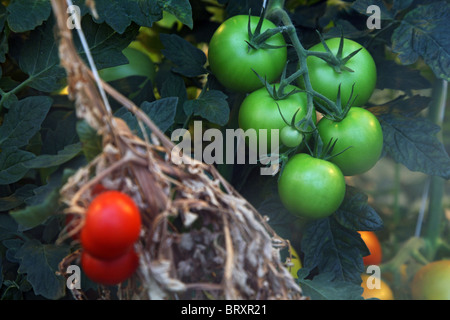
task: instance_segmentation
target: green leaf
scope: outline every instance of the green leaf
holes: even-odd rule
[[[78,155],[82,150],[82,145],[79,141],[78,143],[71,144],[66,146],[55,155],[40,155],[35,158],[28,161],[24,162],[24,166],[30,169],[37,168],[49,168],[61,165],[68,162]]]
[[[400,90],[408,92],[412,90],[419,89],[423,89],[430,88],[431,86],[430,82],[420,74],[420,71],[411,68],[394,62],[390,60],[386,60],[382,59],[384,60],[377,63],[377,83],[376,87],[381,90],[387,88],[389,89]]]
[[[58,47],[54,37],[53,18],[51,21],[47,21],[41,26],[32,31],[30,35],[20,48],[18,61],[20,69],[31,77],[26,80],[29,86],[39,91],[50,92],[62,88],[65,78],[65,71],[59,64]]]
[[[422,172],[429,175],[439,176],[445,179],[450,179],[450,158],[443,145],[435,135],[441,128],[427,119],[422,117],[403,116],[398,114],[383,114],[378,117],[383,130],[384,144],[384,150],[389,155],[397,162],[401,163],[406,166],[409,170]]]
[[[43,202],[35,205],[30,205],[21,210],[11,211],[10,214],[16,221],[20,225],[22,230],[25,230],[33,228],[41,224],[51,215],[56,211],[59,205],[59,189],[53,189]]]
[[[100,24],[96,22],[89,16],[85,16],[81,21],[81,25],[87,41],[96,66],[99,70],[105,68],[128,63],[127,59],[122,52],[135,38],[139,31],[139,26],[133,23],[125,29],[124,33],[119,33],[105,23]],[[85,57],[85,52],[79,40],[79,36],[74,36],[74,42],[77,49],[81,56],[87,61]]]
[[[173,97],[159,99],[153,102],[146,102],[142,103],[140,107],[144,113],[148,115],[151,120],[155,123],[162,132],[165,132],[169,127],[173,125],[175,116],[178,98]],[[129,111],[124,107],[117,111],[115,115],[123,119],[128,124],[129,128],[133,131],[138,132],[140,137],[143,137],[137,120],[135,116]],[[147,134],[151,133],[147,127]]]
[[[363,287],[355,283],[343,281],[341,280],[335,281],[333,273],[322,273],[316,276],[311,280],[306,278],[308,275],[308,271],[302,267],[299,272],[299,283],[302,289],[304,295],[309,297],[313,300],[362,300]]]
[[[181,22],[187,26],[191,29],[193,28],[192,8],[188,0],[158,0],[162,5],[163,10],[168,12],[174,15]]]
[[[399,27],[396,28],[392,35],[392,50],[396,53],[403,64],[411,64],[417,61],[418,57],[422,57],[437,77],[449,81],[450,79],[450,35],[448,31],[448,22],[450,19],[450,4],[446,1],[441,1],[427,5],[419,6],[405,15]]]
[[[82,120],[77,123],[76,129],[80,140],[82,144],[82,150],[87,160],[90,161],[96,157],[96,156],[102,152],[102,137],[91,127],[89,125],[85,120]]]
[[[28,85],[35,89],[45,92],[52,92],[61,88],[65,85],[66,77],[65,71],[59,64],[58,46],[54,36],[54,19],[52,17],[41,26],[32,31],[30,35],[24,42],[19,45],[19,55],[18,60],[20,69],[29,75],[29,79],[25,80]],[[85,16],[82,20],[82,27],[95,62],[97,68],[100,69],[126,63],[127,61],[122,51],[134,39],[138,32],[138,26],[134,24],[127,28],[125,34],[119,34],[107,25],[95,23],[90,16]],[[84,52],[80,44],[78,36],[74,36],[74,42],[79,51],[80,55],[84,58]]]
[[[22,247],[17,251],[15,256],[20,260],[20,265],[18,269],[18,273],[26,274],[27,279],[31,284],[36,295],[41,295],[48,299],[59,299],[65,295],[66,282],[64,277],[57,275],[58,265],[61,260],[70,253],[70,247],[65,245],[43,244],[37,240],[33,239],[32,240],[26,241]]]
[[[377,213],[368,203],[368,197],[356,188],[347,185],[346,190],[346,194],[343,202],[337,211],[335,217],[339,224],[349,229],[357,231],[375,231],[383,228],[383,221]]]
[[[394,13],[388,10],[386,6],[382,0],[356,0],[351,6],[353,9],[364,15],[372,15],[372,13],[371,12],[367,13],[367,8],[372,5],[377,5],[380,10],[381,19],[384,20],[392,20],[395,15],[395,11]]]
[[[28,144],[29,140],[40,130],[41,125],[50,109],[53,100],[50,97],[38,96],[36,97],[27,97],[19,101],[12,104],[9,111],[6,115],[3,123],[0,127],[0,148],[11,147],[15,147],[19,148]]]
[[[11,30],[17,33],[20,33],[31,30],[40,25],[46,20],[47,20],[51,13],[51,3],[47,0],[17,0],[15,1],[11,1],[10,5],[7,7],[8,15],[7,21],[9,26]]]
[[[104,21],[116,31],[121,34],[125,32],[126,28],[134,22],[141,26],[148,27],[152,27],[153,23],[162,19],[163,15],[160,0],[157,1],[153,0],[96,0],[95,3],[96,9],[100,17],[99,22],[103,22]]]
[[[302,261],[304,267],[311,270],[317,267],[318,273],[329,273],[333,274],[335,280],[341,280],[356,283],[361,281],[360,275],[364,270],[362,256],[368,254],[367,249],[359,234],[355,231],[344,227],[337,222],[332,216],[327,218],[312,221],[306,226],[302,241],[302,249],[304,256]]]
[[[23,164],[27,161],[32,159],[36,156],[28,151],[21,150],[16,147],[8,147],[3,149],[0,153],[0,185],[4,185],[13,183],[18,181],[25,176],[25,174],[30,170]]]
[[[203,51],[197,48],[186,40],[175,34],[168,34],[160,33],[160,39],[164,47],[162,51],[164,56],[176,65],[173,69],[173,72],[178,73],[187,77],[194,77],[208,73],[204,67],[207,60],[206,56]]]
[[[160,93],[162,98],[173,97],[178,97],[177,110],[175,120],[178,123],[183,123],[186,119],[186,114],[184,113],[183,106],[185,101],[188,100],[187,90],[186,89],[184,80],[181,75],[176,74],[169,70],[165,71],[163,74],[164,80],[161,86]],[[161,66],[160,71],[161,73]]]
[[[199,116],[211,122],[222,126],[226,124],[229,120],[230,111],[229,106],[227,100],[227,96],[223,92],[216,90],[209,90],[207,91],[203,91],[197,99],[193,100],[189,100],[184,103],[184,110],[187,115]]]
[[[366,109],[368,110],[378,117],[380,115],[393,113],[394,114],[398,114],[409,117],[413,117],[418,115],[422,111],[428,107],[431,100],[430,98],[425,96],[415,95],[411,97],[405,96],[407,95],[403,95],[398,97],[393,100],[381,105],[369,107]]]
[[[24,204],[25,199],[33,195],[33,191],[36,187],[37,186],[31,184],[27,184],[22,187],[18,188],[12,195],[0,198],[0,212],[5,210],[5,212],[18,207]],[[2,224],[0,221],[0,231],[1,229]],[[5,215],[0,215],[0,220],[2,216],[7,216]],[[1,234],[3,232],[0,232],[0,236]]]

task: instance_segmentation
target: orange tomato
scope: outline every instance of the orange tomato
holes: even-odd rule
[[[364,266],[365,265],[378,265],[381,263],[382,259],[382,249],[381,245],[377,236],[374,232],[370,231],[358,231],[360,234],[363,241],[364,241],[370,252],[370,255],[363,257]]]

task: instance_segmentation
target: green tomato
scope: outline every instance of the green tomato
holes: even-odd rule
[[[278,133],[287,125],[283,118],[284,117],[289,124],[296,113],[295,120],[297,122],[303,119],[307,114],[307,98],[306,93],[300,92],[290,95],[286,98],[281,100],[274,100],[270,95],[265,87],[263,87],[249,94],[243,101],[240,107],[238,118],[240,128],[246,131],[250,129],[255,129],[257,134],[257,146],[259,145],[262,134],[261,130],[267,130],[267,139],[265,142],[267,147],[267,151],[270,151],[272,146],[271,144],[272,138],[271,129],[279,130]],[[285,88],[286,93],[298,88],[294,86],[290,85]],[[316,115],[314,110],[313,117],[315,123]],[[281,109],[283,117],[279,114]],[[274,87],[279,88],[278,84]]]
[[[287,60],[287,49],[284,47],[273,49],[249,49],[247,41],[249,41],[248,30],[248,21],[249,17],[245,15],[238,15],[230,18],[221,24],[212,37],[209,46],[208,54],[209,64],[212,72],[221,84],[227,88],[236,92],[241,92],[248,93],[264,86],[253,70],[270,83],[274,82],[281,75]],[[276,46],[287,46],[282,34],[276,34],[268,39],[265,43]],[[262,26],[261,33],[268,29],[277,27],[269,20],[264,20]],[[252,15],[250,18],[252,31],[254,31],[260,18]]]
[[[278,190],[281,201],[288,211],[297,216],[312,219],[316,219],[328,217],[338,209],[344,199],[346,187],[345,183],[345,179],[339,168],[334,164],[325,160],[313,157],[308,154],[301,153],[293,156],[286,164],[282,172],[278,182]]]
[[[345,176],[361,174],[372,168],[377,162],[381,155],[383,147],[383,134],[381,126],[377,118],[368,110],[358,107],[351,107],[348,113],[344,119],[340,121],[333,121],[324,117],[318,122],[317,126],[318,132],[324,144],[326,144],[332,139],[338,139],[331,155],[335,155],[344,150],[344,152],[332,158],[330,161],[336,164],[342,171]]]
[[[126,47],[122,52],[129,61],[127,64],[120,65],[113,67],[103,69],[98,72],[103,80],[108,82],[117,80],[132,76],[142,76],[150,79],[153,84],[156,76],[155,66],[153,62],[149,57],[149,56],[139,50],[130,47]]]
[[[281,143],[287,147],[292,148],[299,146],[302,142],[303,140],[303,136],[301,132],[290,126],[286,126],[281,130],[280,135],[280,139]]]
[[[414,277],[411,284],[412,294],[413,299],[418,300],[450,300],[450,260],[441,260],[432,262],[426,265],[419,270]]]
[[[371,55],[366,49],[356,42],[349,39],[344,39],[342,58],[356,50],[363,48],[344,65],[354,71],[342,70],[339,74],[332,66],[322,59],[314,56],[307,57],[307,64],[311,85],[314,90],[331,100],[336,102],[339,84],[341,84],[341,101],[344,106],[350,98],[353,84],[355,84],[353,93],[352,100],[357,96],[356,100],[354,101],[353,106],[361,106],[367,103],[375,88],[377,78],[376,65]],[[340,38],[332,38],[325,41],[330,50],[335,54],[338,52]],[[308,49],[310,51],[325,52],[324,44],[320,43]],[[303,88],[303,78],[299,77],[299,85]]]

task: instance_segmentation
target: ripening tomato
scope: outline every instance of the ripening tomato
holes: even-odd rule
[[[281,201],[288,210],[295,215],[308,218],[315,219],[324,218],[331,215],[338,209],[344,198],[346,188],[344,176],[338,167],[334,164],[325,160],[313,157],[308,154],[300,153],[290,158],[284,167],[278,182],[278,189]]]
[[[220,83],[227,88],[236,92],[248,93],[262,87],[263,84],[253,70],[270,83],[276,80],[281,74],[285,66],[287,59],[287,52],[286,43],[282,34],[279,33],[267,39],[266,43],[275,46],[282,46],[279,48],[249,48],[248,19],[249,21],[249,15],[236,15],[222,23],[213,35],[209,44],[208,57],[211,70]],[[268,29],[277,28],[270,20],[265,19],[262,25],[261,33]],[[256,16],[251,16],[250,19],[252,32],[254,32],[260,18]]]
[[[91,255],[97,258],[106,259],[113,259],[124,254],[138,240],[141,228],[141,218],[139,210],[133,199],[125,193],[113,190],[109,190],[101,193],[93,199],[87,210],[85,218],[85,222],[81,232],[81,243],[83,248]]]
[[[376,84],[377,76],[376,65],[370,53],[361,44],[349,39],[344,39],[342,57],[344,58],[356,50],[362,49],[352,57],[345,63],[345,67],[350,68],[353,72],[346,70],[336,71],[332,65],[320,58],[312,55],[308,56],[307,61],[308,72],[312,88],[332,101],[336,101],[339,85],[341,85],[341,101],[344,106],[350,98],[352,87],[355,84],[352,99],[356,98],[352,106],[364,106],[373,93]],[[327,45],[333,54],[337,54],[339,48],[340,38],[332,38],[325,41]],[[326,52],[322,43],[319,43],[309,49],[309,51]],[[302,76],[299,79],[299,85],[303,87]]]
[[[94,257],[84,250],[81,256],[81,265],[84,272],[90,280],[103,285],[115,285],[120,283],[131,277],[135,272],[139,265],[139,258],[133,247],[129,251],[114,259],[110,260],[105,260]]]
[[[362,274],[361,277],[362,281],[361,286],[364,290],[362,296],[365,299],[369,299],[374,298],[382,300],[394,300],[393,292],[389,285],[382,279],[377,279],[373,276],[370,276],[366,274]]]
[[[364,265],[368,266],[369,265],[377,265],[381,264],[382,258],[382,248],[378,238],[376,234],[372,231],[358,231],[361,236],[362,239],[366,245],[370,252],[370,255],[366,256],[363,257],[363,261]]]
[[[411,283],[412,297],[416,300],[450,300],[450,260],[438,260],[430,263],[421,268],[415,275]]]

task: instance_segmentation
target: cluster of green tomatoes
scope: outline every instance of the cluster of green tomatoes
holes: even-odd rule
[[[364,107],[374,91],[377,76],[375,63],[369,52],[357,42],[343,37],[323,40],[307,50],[306,61],[307,72],[292,82],[283,86],[283,92],[277,91],[286,69],[288,52],[285,36],[280,32],[269,33],[277,28],[270,20],[256,16],[236,15],[221,24],[212,37],[209,46],[208,57],[211,71],[222,85],[232,91],[247,94],[239,109],[239,125],[241,129],[267,130],[267,144],[270,151],[270,129],[279,129],[280,153],[289,154],[278,178],[278,188],[281,201],[290,212],[297,216],[315,219],[329,216],[339,208],[344,199],[346,188],[345,176],[362,174],[372,168],[380,158],[383,146],[383,134],[378,118]],[[316,152],[309,145],[323,145],[326,152]],[[308,106],[308,94],[312,95],[314,103]],[[305,79],[309,79],[310,86],[305,85]],[[308,123],[306,130],[301,123]]]

